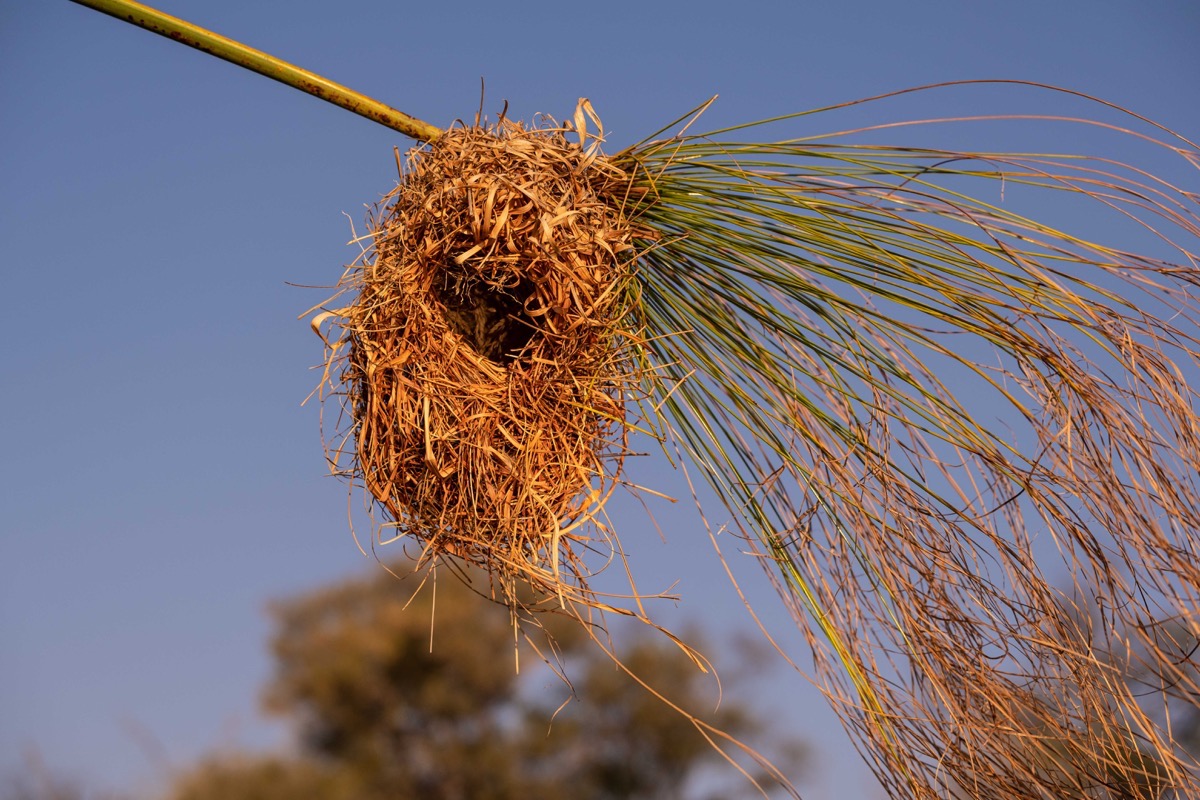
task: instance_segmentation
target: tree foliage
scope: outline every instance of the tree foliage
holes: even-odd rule
[[[372,577],[352,580],[273,605],[276,629],[272,643],[275,671],[264,693],[266,709],[295,723],[296,751],[288,755],[223,754],[207,759],[179,777],[170,794],[172,800],[250,800],[410,798],[492,800],[569,797],[592,800],[695,797],[696,777],[721,765],[734,774],[689,720],[633,681],[575,625],[554,617],[514,620],[509,610],[485,599],[482,584],[432,578],[421,588],[381,571]],[[622,655],[622,663],[674,703],[733,736],[774,740],[773,762],[789,771],[798,768],[801,750],[797,741],[773,735],[767,723],[746,705],[726,702],[715,712],[715,684],[666,639],[639,638]],[[745,674],[757,668],[751,653],[733,662]],[[742,777],[734,775],[737,795],[751,790]],[[553,670],[537,656],[545,653]]]

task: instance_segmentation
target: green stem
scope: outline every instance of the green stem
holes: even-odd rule
[[[416,140],[428,142],[438,138],[442,131],[434,126],[313,73],[215,33],[131,0],[72,0],[78,3],[246,68],[322,99],[382,124]]]

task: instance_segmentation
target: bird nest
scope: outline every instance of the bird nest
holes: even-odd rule
[[[568,128],[548,122],[535,130],[503,120],[493,127],[452,128],[432,144],[410,152],[398,186],[371,215],[365,255],[344,274],[337,297],[351,298],[342,308],[325,307],[312,321],[327,343],[325,401],[338,397],[344,420],[327,448],[334,471],[366,489],[396,536],[418,543],[425,558],[448,554],[507,577],[519,577],[557,595],[586,585],[582,554],[608,535],[597,515],[620,478],[627,436],[626,402],[640,380],[632,364],[638,332],[634,323],[634,227],[621,210],[631,182],[627,175],[591,148],[567,141]]]

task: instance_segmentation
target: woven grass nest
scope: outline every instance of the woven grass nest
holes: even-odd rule
[[[520,578],[556,596],[587,597],[582,551],[609,535],[597,515],[619,480],[626,449],[626,398],[639,381],[630,359],[639,332],[632,316],[634,227],[621,211],[631,179],[591,148],[567,141],[569,128],[547,120],[534,130],[503,119],[493,126],[452,128],[431,145],[411,151],[399,185],[374,211],[364,254],[342,277],[338,294],[353,301],[316,316],[314,328],[329,322],[326,374],[346,416],[328,447],[334,471],[365,487],[397,536],[419,544],[423,559],[449,554],[510,578]]]

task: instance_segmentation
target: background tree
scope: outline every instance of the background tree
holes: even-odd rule
[[[356,579],[276,604],[273,608],[275,673],[265,691],[266,709],[296,723],[297,751],[291,756],[217,755],[181,775],[169,793],[172,800],[326,798],[469,798],[479,800],[570,797],[590,800],[696,797],[696,776],[725,762],[688,720],[632,680],[576,626],[556,617],[515,620],[507,609],[482,597],[484,585],[431,577],[423,586],[382,571]],[[638,638],[621,656],[626,665],[672,701],[732,735],[763,741],[772,731],[748,706],[726,702],[715,712],[715,683],[666,639]],[[802,751],[797,741],[773,735],[772,761],[793,775]],[[536,656],[544,652],[573,684],[569,685]],[[744,649],[745,656],[730,667],[754,668],[753,649]],[[736,774],[736,795],[752,791]]]

